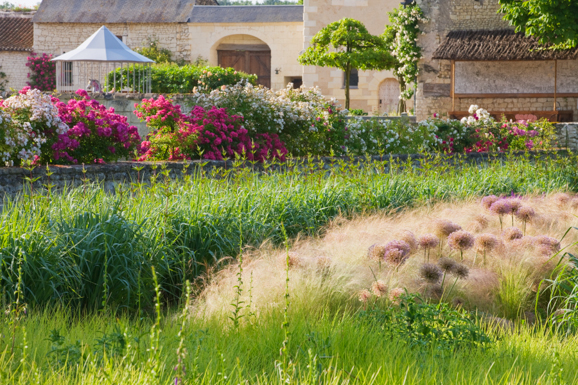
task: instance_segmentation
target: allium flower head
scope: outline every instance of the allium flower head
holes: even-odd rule
[[[358,297],[360,302],[365,303],[371,298],[371,293],[367,290],[365,289],[361,291],[360,292]]]
[[[428,285],[426,289],[427,291],[427,296],[436,299],[440,299],[442,296],[444,291],[442,286],[441,285],[436,283],[437,284],[432,284]]]
[[[439,241],[438,237],[433,234],[424,234],[418,238],[418,243],[420,248],[426,250],[434,248],[438,246],[439,245]]]
[[[445,257],[443,257],[439,259],[438,264],[442,270],[442,271],[446,272],[450,272],[453,270],[457,263],[453,260],[449,258]]]
[[[571,207],[575,209],[578,208],[578,197],[575,197],[574,199],[573,197],[570,203]]]
[[[389,298],[393,303],[398,304],[400,303],[400,298],[404,293],[405,295],[405,290],[402,288],[399,287],[392,289],[389,294]]]
[[[514,212],[519,209],[522,205],[522,203],[519,199],[515,198],[508,198],[507,200],[510,205],[510,212]]]
[[[292,268],[300,267],[304,264],[302,259],[297,253],[293,252],[289,252],[288,261],[289,267]],[[286,266],[287,262],[287,256],[286,254],[282,254],[282,255],[279,259],[280,264],[284,267]]]
[[[512,211],[512,207],[508,199],[501,199],[493,203],[490,207],[490,211],[498,215],[503,215],[510,214]]]
[[[521,239],[523,236],[523,234],[521,230],[515,227],[509,227],[502,232],[502,236],[504,240],[508,241],[512,241],[517,239]]]
[[[456,250],[462,251],[470,249],[474,243],[474,239],[473,235],[468,232],[463,230],[459,230],[450,234],[448,237],[448,243],[451,249]]]
[[[487,216],[480,214],[474,218],[474,221],[478,224],[478,228],[482,229],[482,230],[486,228],[489,224],[489,220]]]
[[[437,235],[441,238],[447,237],[451,234],[462,229],[461,228],[460,226],[447,220],[439,219],[438,219],[433,222],[434,226],[434,230]]]
[[[371,246],[370,246],[368,250],[368,257],[370,260],[379,261],[383,259],[385,254],[386,248],[385,250],[385,245],[379,244],[375,244]]]
[[[496,248],[499,244],[499,239],[492,234],[481,234],[476,237],[474,243],[474,250],[481,253],[486,252],[490,252]]]
[[[516,217],[522,221],[527,222],[531,221],[535,216],[536,214],[533,208],[528,206],[520,206],[516,211],[515,213]]]
[[[554,203],[555,202],[558,206],[562,207],[566,206],[570,201],[571,200],[571,196],[569,194],[565,193],[558,193],[553,196]]]
[[[441,278],[443,274],[442,270],[437,265],[429,263],[424,263],[426,264],[421,265],[419,272],[422,278],[429,283],[437,283]]]
[[[546,236],[538,236],[533,238],[533,243],[536,248],[541,254],[546,255],[551,255],[557,253],[560,249],[560,245],[559,241],[554,238]]]
[[[393,240],[385,245],[385,250],[384,257],[387,262],[396,265],[403,263],[406,260],[410,253],[410,247],[408,243],[404,241],[397,240]]]
[[[492,205],[494,203],[499,200],[499,197],[498,197],[494,195],[490,195],[483,198],[482,197],[481,204],[484,208],[489,209]]]
[[[410,247],[410,252],[413,253],[418,250],[417,249],[418,245],[415,236],[412,231],[406,230],[404,230],[396,234],[396,238],[402,241],[405,241]]]
[[[371,288],[373,293],[376,297],[382,297],[387,291],[387,286],[383,281],[379,280],[378,280],[374,282],[373,283]]]
[[[451,273],[460,279],[465,279],[468,277],[469,273],[469,269],[466,265],[462,264],[456,264]]]

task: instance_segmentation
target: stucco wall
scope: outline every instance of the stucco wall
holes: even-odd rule
[[[218,65],[217,48],[221,43],[232,44],[255,44],[260,41],[268,45],[271,50],[271,88],[275,90],[285,87],[284,77],[297,77],[302,76],[302,66],[298,63],[297,58],[303,47],[303,22],[290,22],[286,23],[189,23],[190,35],[190,45],[191,57],[195,58],[199,55],[209,60],[210,65]],[[274,73],[276,68],[280,69],[278,74]]]
[[[189,28],[187,24],[181,23],[166,23],[128,24],[106,24],[113,34],[123,37],[124,42],[132,49],[142,47],[151,38],[157,40],[160,47],[169,49],[173,54],[174,59],[190,60]],[[102,26],[101,24],[71,23],[34,23],[34,51],[40,53],[50,53],[58,55],[76,48]]]
[[[376,35],[382,34],[388,21],[388,12],[399,6],[400,0],[304,0],[304,20],[303,49],[308,47],[311,39],[317,32],[330,23],[346,17],[355,19],[364,23],[370,33]],[[385,79],[394,77],[391,71],[359,71],[359,84],[358,89],[350,89],[351,108],[360,108],[370,112],[377,111],[379,104],[379,85]],[[305,66],[303,74],[303,81],[306,86],[319,86],[324,95],[338,99],[344,106],[343,71],[332,68],[326,68],[310,66]]]
[[[4,89],[8,90],[12,88],[19,90],[25,86],[28,79],[28,67],[26,67],[27,58],[30,54],[29,52],[11,51],[0,51],[0,72],[4,72],[7,76],[6,78],[7,82]]]

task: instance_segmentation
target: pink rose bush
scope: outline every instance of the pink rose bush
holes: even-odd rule
[[[247,129],[243,127],[243,117],[227,114],[226,109],[213,106],[209,108],[195,106],[189,115],[182,113],[180,106],[173,104],[172,100],[160,96],[156,99],[144,99],[141,104],[135,104],[135,114],[153,130],[141,145],[141,155],[140,160],[179,160],[199,158],[218,160],[228,158],[243,157],[250,160],[261,160],[275,158],[283,160],[287,151],[277,134],[261,133],[250,135]]]
[[[0,119],[2,119],[0,137],[0,157],[6,166],[20,165],[27,161],[48,161],[51,157],[51,146],[57,141],[59,136],[65,135],[69,128],[60,117],[58,109],[53,105],[51,97],[36,89],[25,87],[19,93],[0,102]]]
[[[53,160],[58,163],[102,163],[106,161],[113,161],[123,158],[129,158],[139,146],[141,140],[136,127],[128,124],[125,116],[115,114],[112,107],[108,109],[97,101],[90,98],[85,90],[76,91],[78,98],[72,99],[65,104],[56,98],[52,98],[61,119],[71,128],[58,136],[58,140],[52,145],[53,155]]]
[[[31,52],[32,56],[27,57],[27,61],[26,66],[29,67],[30,71],[27,76],[31,80],[26,83],[31,87],[43,91],[54,91],[56,84],[56,67],[54,62],[52,62],[52,55],[48,55],[44,53],[40,56],[35,56],[35,52]]]

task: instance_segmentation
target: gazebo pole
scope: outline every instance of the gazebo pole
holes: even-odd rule
[[[455,60],[452,60],[451,63],[451,89],[452,107],[452,111],[456,112],[455,111]]]
[[[555,111],[557,115],[557,73],[557,59],[555,59],[554,62],[555,66],[554,67],[554,107],[553,111]],[[557,120],[557,116],[556,117]]]

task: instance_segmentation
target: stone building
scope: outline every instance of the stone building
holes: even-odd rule
[[[516,33],[497,11],[499,7],[498,0],[417,0],[429,20],[424,26],[425,35],[421,37],[419,43],[423,50],[424,58],[420,65],[420,74],[418,78],[417,109],[418,120],[436,113],[446,113],[458,119],[466,114],[470,105],[475,104],[486,109],[498,118],[505,114],[507,118],[514,118],[518,115],[533,115],[560,121],[572,121],[578,114],[578,50],[556,52],[543,49],[535,40]]]
[[[4,87],[6,92],[11,88],[20,89],[26,85],[28,70],[26,66],[27,58],[32,50],[33,42],[33,25],[31,19],[34,13],[0,12],[0,72],[2,72],[7,76],[4,78],[0,78],[0,83],[5,83]]]

